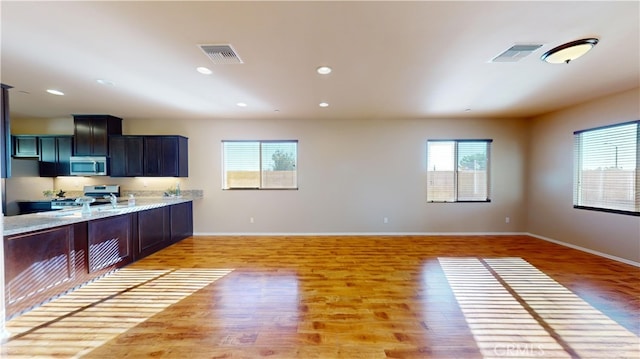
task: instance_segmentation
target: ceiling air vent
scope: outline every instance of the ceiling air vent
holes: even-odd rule
[[[238,56],[230,45],[199,45],[200,49],[216,64],[239,64],[244,63]]]
[[[522,45],[515,45],[500,54],[491,60],[491,62],[518,62],[523,58],[527,56],[542,46],[541,44],[526,44]]]

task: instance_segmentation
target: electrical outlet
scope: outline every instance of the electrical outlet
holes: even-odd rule
[[[510,223],[510,217],[506,216],[508,217],[505,217],[505,223],[508,224]]]
[[[383,223],[386,223],[384,224],[388,223],[389,219],[388,221],[388,217],[384,217],[383,219]]]
[[[249,220],[250,223],[254,223],[254,217],[250,217]]]

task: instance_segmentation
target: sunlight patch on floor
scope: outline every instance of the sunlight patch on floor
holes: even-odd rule
[[[544,273],[520,258],[501,258],[497,259],[484,259],[491,268],[536,315],[578,355],[583,358],[591,357],[596,358],[640,358],[640,338],[598,310]]]
[[[10,334],[8,341],[3,344],[0,354],[16,358],[24,358],[36,356],[57,356],[78,358],[197,291],[232,272],[232,269],[189,269],[149,270],[124,268],[108,276],[86,285],[7,322],[6,327]]]
[[[640,357],[640,339],[573,293],[521,258],[439,258],[440,264],[479,348],[484,358],[509,358],[544,357],[565,358],[580,357],[585,358]]]

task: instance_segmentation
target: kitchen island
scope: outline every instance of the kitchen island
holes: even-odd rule
[[[192,200],[188,198],[136,198],[136,205],[130,206],[125,202],[114,206],[110,204],[89,207],[92,213],[84,213],[78,208],[8,217],[4,217],[5,291],[7,317],[11,317],[52,298],[120,267],[124,266],[192,235],[193,231]]]

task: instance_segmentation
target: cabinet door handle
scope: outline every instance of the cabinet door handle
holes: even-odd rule
[[[95,161],[93,161],[93,172],[96,173],[98,172],[97,166],[97,162]]]

